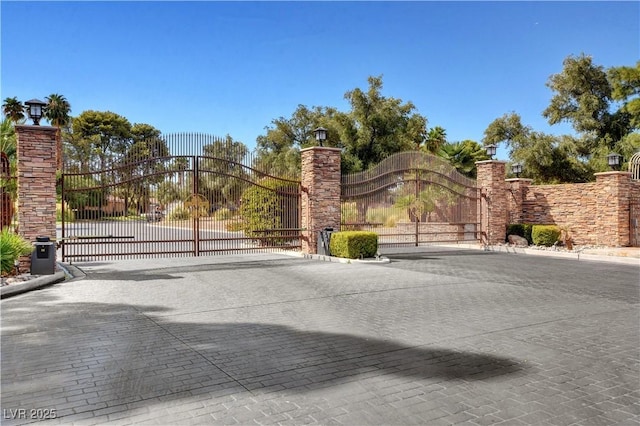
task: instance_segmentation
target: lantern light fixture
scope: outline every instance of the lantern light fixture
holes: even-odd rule
[[[322,127],[318,127],[313,131],[315,136],[316,141],[318,142],[319,146],[323,147],[323,143],[327,138],[327,129],[326,129]]]
[[[517,179],[518,178],[520,177],[520,173],[522,173],[523,167],[524,166],[520,163],[514,163],[513,165],[512,163],[511,169],[514,174],[516,174]]]
[[[44,107],[46,106],[46,103],[40,100],[36,99],[32,99],[25,102],[25,108],[29,116],[32,120],[34,125],[39,125],[39,122],[43,114]]]
[[[612,170],[618,170],[620,166],[622,157],[621,155],[614,152],[612,153],[611,153],[607,156],[608,164]]]
[[[497,150],[497,146],[494,144],[489,144],[491,145],[486,145],[485,148],[487,154],[493,161],[493,156],[495,155]]]

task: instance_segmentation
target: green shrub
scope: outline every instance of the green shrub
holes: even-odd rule
[[[560,236],[560,229],[555,225],[533,225],[532,236],[533,244],[537,245],[546,246],[551,246],[557,242]]]
[[[225,228],[227,231],[232,232],[242,231],[244,228],[243,222],[239,220],[234,220],[226,223]]]
[[[517,235],[524,238],[525,237],[524,226],[523,224],[510,224],[506,226],[508,227],[507,228],[505,241],[508,241],[508,236],[511,235]]]
[[[524,235],[523,235],[527,240],[529,244],[533,244],[532,231],[534,225],[532,224],[527,223],[523,224]]]
[[[73,222],[75,219],[75,215],[73,211],[66,205],[65,204],[64,217],[65,222]],[[61,204],[57,204],[56,207],[56,221],[61,223],[62,219],[62,208]]]
[[[507,227],[506,238],[508,238],[508,235],[517,235],[523,237],[527,240],[529,244],[533,244],[532,235],[532,229],[533,225],[525,223],[526,224],[509,224]]]
[[[190,212],[189,210],[184,208],[185,207],[176,207],[176,208],[172,210],[168,217],[169,220],[186,220],[190,218],[191,217]]]
[[[375,232],[359,231],[344,231],[342,232],[336,232],[331,235],[330,245],[330,251],[333,256],[353,259],[375,257],[378,247],[378,236]]]
[[[298,228],[298,184],[291,182],[283,181],[271,178],[265,178],[243,192],[240,210],[244,232],[247,237],[254,238],[263,245],[280,245],[292,239],[286,237],[284,229]]]
[[[235,212],[234,212],[227,208],[222,208],[217,210],[214,214],[214,218],[217,220],[227,220],[233,218]]]
[[[11,231],[6,227],[0,233],[0,268],[3,273],[11,273],[13,270],[15,261],[21,256],[29,255],[33,250],[33,246],[21,236]]]

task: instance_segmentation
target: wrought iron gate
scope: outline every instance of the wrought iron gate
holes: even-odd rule
[[[390,156],[375,167],[367,171],[343,176],[341,194],[342,230],[367,230],[377,232],[380,246],[398,246],[431,244],[450,242],[476,242],[480,237],[479,198],[475,180],[466,177],[441,158],[420,152],[404,152]]]
[[[63,261],[89,261],[108,258],[133,258],[225,254],[300,248],[300,181],[294,179],[272,176],[261,170],[257,161],[243,145],[204,135],[168,135],[149,141],[134,154],[108,159],[98,159],[91,164],[71,163],[66,165],[61,182],[63,199],[61,252]],[[200,150],[200,155],[168,155],[169,149],[185,151],[184,141]]]

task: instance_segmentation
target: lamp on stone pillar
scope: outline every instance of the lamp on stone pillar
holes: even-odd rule
[[[43,109],[46,105],[46,103],[37,99],[33,99],[25,102],[26,108],[25,108],[29,116],[33,121],[33,125],[39,125],[39,122],[43,114]]]
[[[514,174],[516,174],[516,177],[519,178],[520,174],[521,172],[522,174],[523,166],[521,163],[514,163],[513,165],[512,163],[511,169]]]
[[[621,162],[622,156],[619,154],[615,153],[611,153],[607,156],[608,164],[612,170],[619,170]]]
[[[323,146],[323,142],[326,140],[327,136],[327,129],[326,129],[322,127],[319,127],[314,130],[313,131],[316,139],[318,143],[321,148]]]
[[[495,155],[497,150],[497,146],[493,144],[489,144],[491,145],[486,145],[485,148],[487,155],[489,155],[490,159],[493,160],[493,156]]]

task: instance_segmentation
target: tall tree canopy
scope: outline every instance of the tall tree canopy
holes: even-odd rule
[[[328,130],[327,139],[323,145],[343,148],[342,167],[345,172],[365,170],[394,153],[418,148],[424,143],[427,133],[426,127],[427,119],[416,112],[413,103],[382,95],[382,77],[368,77],[369,88],[365,91],[358,88],[345,92],[345,98],[349,101],[350,111],[342,112],[332,107],[307,107],[300,104],[290,118],[281,117],[273,120],[265,135],[259,136],[257,140],[260,164],[267,165],[274,171],[299,172],[300,164],[300,148],[315,145],[313,130],[321,126]]]
[[[56,138],[56,148],[57,168],[61,171],[63,163],[62,150],[61,127],[69,125],[71,117],[70,118],[71,105],[63,95],[57,94],[52,94],[45,98],[47,103],[44,110],[44,115],[51,125],[57,127]]]
[[[342,114],[333,108],[323,107],[317,107],[309,108],[303,105],[299,105],[290,118],[281,117],[273,120],[271,127],[266,127],[267,135],[260,135],[257,139],[258,157],[255,165],[262,170],[268,170],[273,173],[285,176],[297,176],[300,172],[300,149],[315,145],[313,130],[319,127],[327,128],[327,139],[323,145],[333,147],[340,146],[340,138],[338,124],[340,120],[338,116]]]
[[[403,103],[401,99],[381,95],[383,85],[382,76],[368,78],[369,87],[366,93],[358,88],[346,93],[345,98],[351,103],[351,110],[348,114],[349,120],[343,121],[341,136],[345,149],[345,156],[352,171],[365,170],[378,163],[393,153],[419,148],[426,138],[426,131],[427,119],[415,112],[415,106],[410,102]]]
[[[636,130],[640,128],[640,61],[638,61],[635,67],[621,66],[623,67],[615,67],[608,70],[608,77],[609,81],[612,86],[612,97],[614,101],[622,102],[622,106],[620,110],[630,115],[630,124]]]
[[[550,76],[547,85],[554,93],[548,107],[541,113],[551,125],[566,122],[572,125],[577,135],[553,136],[538,132],[522,124],[520,116],[514,112],[492,121],[485,131],[483,140],[484,144],[504,142],[508,148],[511,160],[523,162],[525,167],[523,175],[532,178],[538,183],[555,182],[583,182],[593,179],[593,173],[608,170],[606,156],[613,151],[620,153],[627,161],[640,146],[637,130],[640,123],[640,61],[635,67],[615,67],[608,70],[594,64],[591,57],[584,54],[578,57],[570,56],[564,60],[562,72]]]
[[[83,140],[88,140],[91,144],[91,152],[92,158],[95,154],[100,162],[100,168],[103,169],[107,166],[109,162],[124,154],[131,143],[131,134],[132,126],[128,119],[115,113],[108,111],[104,112],[100,111],[89,110],[83,112],[72,121],[72,132]]]

